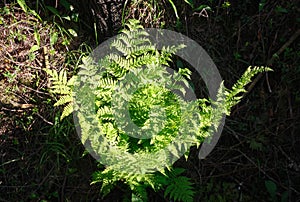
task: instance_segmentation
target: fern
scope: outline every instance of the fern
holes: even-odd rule
[[[107,195],[113,189],[115,185],[120,179],[116,172],[112,170],[107,169],[103,171],[98,171],[93,174],[93,182],[90,184],[93,184],[97,182],[101,182],[102,183],[101,188],[100,190],[103,195],[103,197]]]
[[[232,88],[228,89],[221,83],[218,91],[216,100],[206,99],[201,99],[191,102],[185,102],[180,97],[173,93],[169,89],[177,90],[185,94],[184,84],[186,88],[190,85],[185,78],[190,78],[191,72],[187,69],[180,69],[172,75],[166,75],[163,65],[169,66],[173,54],[185,47],[184,45],[165,47],[160,51],[149,41],[148,34],[136,20],[129,20],[121,34],[111,43],[111,53],[95,63],[91,57],[83,58],[80,72],[68,81],[66,72],[62,69],[59,73],[53,70],[46,69],[52,83],[51,92],[61,96],[54,106],[66,105],[60,119],[70,114],[74,110],[78,119],[81,130],[81,140],[83,144],[89,143],[90,149],[96,152],[101,157],[99,161],[106,165],[105,169],[94,174],[92,183],[101,183],[101,191],[104,195],[108,194],[117,182],[121,181],[127,184],[132,191],[132,201],[147,201],[146,187],[151,187],[156,191],[165,188],[165,196],[177,201],[192,201],[194,193],[190,179],[181,175],[185,170],[172,167],[173,163],[183,155],[188,156],[189,148],[194,145],[199,146],[202,141],[216,131],[224,114],[229,115],[231,108],[239,102],[245,92],[245,87],[257,73],[270,70],[269,68],[259,67],[249,67],[243,75]],[[131,133],[144,136],[148,135],[146,139],[135,137]],[[158,108],[162,108],[164,113],[159,113]],[[132,127],[132,123],[127,120],[131,121],[139,127]],[[118,92],[116,87],[123,89]],[[143,82],[149,80],[153,83]]]
[[[64,70],[62,70],[58,73],[57,71],[46,68],[45,70],[48,75],[50,75],[50,79],[49,79],[52,83],[50,88],[50,92],[54,94],[58,94],[62,96],[58,100],[54,105],[55,106],[67,105],[64,108],[64,109],[60,118],[61,120],[69,115],[73,112],[73,88],[74,82],[76,77],[74,76],[68,80],[67,77],[67,72]]]
[[[47,68],[43,70],[47,71],[45,72],[51,76],[49,80],[53,83],[52,84],[50,88],[52,93],[57,94],[67,95],[70,94],[71,88],[72,85],[73,87],[73,79],[68,81],[67,80],[67,73],[65,70],[61,70],[58,74],[58,72]]]
[[[239,103],[242,98],[242,94],[246,92],[245,86],[251,82],[251,80],[256,74],[267,71],[272,71],[272,69],[268,67],[264,67],[262,66],[260,67],[256,66],[254,67],[250,66],[241,77],[233,86],[231,90],[226,89],[226,107],[227,109],[226,114],[229,115],[230,113],[230,109],[235,105],[238,103]]]
[[[195,192],[192,189],[192,184],[189,180],[189,178],[183,176],[179,176],[175,178],[174,179],[170,185],[167,188],[164,195],[165,197],[169,195],[169,197],[173,199],[175,201],[191,202],[193,201],[193,197]]]
[[[70,115],[73,111],[74,110],[73,107],[73,103],[71,100],[64,108],[61,116],[60,119],[61,120],[66,117]]]
[[[164,197],[169,197],[169,198],[174,200],[175,201],[179,201],[188,202],[193,201],[193,197],[195,193],[194,188],[193,190],[193,185],[190,181],[190,178],[181,175],[185,172],[185,169],[181,168],[170,168],[170,170],[164,172],[164,174],[157,174],[155,178],[155,181],[159,184],[165,187],[166,187],[164,194]]]

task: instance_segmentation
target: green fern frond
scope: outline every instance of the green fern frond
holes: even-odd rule
[[[115,171],[108,169],[103,170],[105,171],[98,171],[93,174],[93,180],[91,184],[100,183],[98,182],[102,183],[101,188],[101,192],[103,195],[103,197],[107,195],[115,186],[116,184],[120,179]]]
[[[178,176],[180,177],[175,178],[172,182],[166,189],[164,195],[166,197],[168,196],[175,201],[190,202],[194,201],[193,200],[193,197],[195,193],[193,190],[192,184],[189,180],[189,178],[182,176]]]
[[[102,89],[109,89],[109,90],[116,85],[117,81],[109,77],[105,77],[107,78],[101,78],[99,81],[98,86]]]
[[[54,105],[54,106],[58,106],[62,105],[67,104],[64,108],[64,109],[60,118],[61,120],[65,117],[69,115],[73,112],[73,88],[72,90],[76,77],[76,76],[71,77],[68,81],[66,70],[61,70],[59,73],[55,70],[51,70],[47,68],[45,70],[48,75],[50,75],[49,79],[52,83],[50,89],[51,93],[57,94],[62,96],[58,100]]]
[[[263,72],[270,71],[274,71],[270,68],[261,66],[261,67],[256,66],[252,68],[252,66],[249,66],[245,72],[241,77],[233,86],[231,90],[227,90],[226,93],[226,99],[227,115],[229,115],[230,111],[231,108],[235,105],[239,103],[243,95],[239,96],[238,95],[246,92],[245,86],[250,83],[252,78],[257,74]]]
[[[133,193],[132,192],[132,197],[131,201],[142,202],[148,201],[148,198],[146,188],[148,186],[146,186],[142,184],[132,184],[134,185],[130,186],[131,189]]]
[[[245,92],[245,87],[256,73],[271,70],[268,68],[256,67],[248,69],[232,88],[232,90],[225,89],[223,83],[221,83],[216,100],[200,99],[195,102],[184,102],[170,92],[164,85],[148,86],[140,81],[152,81],[156,83],[162,83],[185,94],[184,84],[189,88],[189,82],[184,78],[190,78],[191,72],[187,69],[182,68],[174,76],[166,75],[164,65],[168,66],[174,54],[185,47],[184,45],[165,47],[161,50],[157,50],[148,37],[148,33],[142,27],[137,20],[129,20],[121,34],[111,43],[112,53],[101,59],[96,64],[92,57],[83,58],[78,78],[80,83],[86,83],[95,85],[92,94],[88,85],[74,93],[75,97],[88,98],[74,105],[81,128],[81,139],[83,143],[89,141],[93,148],[105,161],[106,167],[104,171],[96,172],[92,183],[101,182],[101,191],[104,195],[108,194],[119,180],[131,187],[133,200],[146,201],[147,197],[146,187],[151,187],[156,191],[166,187],[164,195],[175,201],[182,201],[186,202],[193,201],[194,191],[190,179],[182,176],[184,169],[172,169],[173,160],[188,154],[189,147],[193,145],[199,146],[201,142],[217,129],[224,113],[228,114],[232,106],[239,102],[241,94]],[[61,119],[73,112],[73,86],[76,79],[72,78],[68,81],[66,71],[58,72],[47,69],[52,85],[51,90],[57,94],[62,95],[55,105],[56,106],[67,104],[62,114]],[[149,139],[134,138],[118,127],[113,113],[128,109],[112,109],[112,98],[121,107],[128,105],[131,119],[134,123],[144,130],[140,133],[149,133],[156,128],[158,132]],[[127,78],[126,74],[133,75],[131,82],[126,83],[126,88],[131,89],[141,83],[146,88],[141,88],[131,97],[125,93],[116,95],[116,86]],[[162,117],[157,111],[153,110],[155,105],[164,109],[165,120],[162,129],[158,125],[150,125],[150,123],[162,123]],[[180,124],[191,126],[186,130],[180,131]],[[95,95],[95,102],[90,105],[90,101]],[[129,121],[125,119],[124,123],[126,127]],[[100,126],[101,132],[94,126]],[[130,101],[124,100],[130,97]],[[90,82],[92,77],[94,82]],[[158,170],[162,173],[154,172]]]
[[[49,79],[52,83],[51,87],[50,88],[52,93],[57,94],[69,94],[69,93],[71,90],[70,85],[68,85],[67,77],[67,73],[65,70],[61,70],[59,73],[55,70],[51,70],[46,68],[45,70],[47,74],[49,74],[51,77]]]
[[[135,31],[140,29],[144,29],[142,25],[141,25],[139,20],[134,19],[130,19],[127,21],[129,22],[124,25],[128,28],[121,31],[123,31],[127,30],[131,31]]]
[[[213,109],[212,110],[210,116],[210,123],[211,129],[210,134],[214,134],[213,131],[217,131],[220,124],[221,118],[222,120],[223,115],[228,113],[228,111],[226,107],[226,99],[224,83],[222,82],[218,90],[217,96],[217,100],[215,101],[211,101]]]
[[[111,121],[114,120],[113,112],[111,108],[107,106],[102,106],[104,107],[99,108],[97,112],[97,115],[102,121],[107,120]]]
[[[115,63],[115,65],[113,65],[119,67],[124,68],[124,71],[126,71],[130,68],[130,64],[134,63],[133,62],[129,60],[126,60],[125,58],[115,54],[110,54],[108,57],[111,61]],[[115,74],[115,72],[110,72],[113,74]]]
[[[63,105],[68,103],[73,102],[73,97],[69,95],[63,95],[65,96],[61,96],[58,101],[54,104],[54,106],[58,106]]]
[[[131,189],[133,193],[133,197],[138,201],[147,201],[147,195],[146,188],[150,185],[154,187],[154,181],[153,183],[154,178],[152,174],[146,175],[140,175],[132,173],[128,173],[120,172],[113,170],[109,168],[106,168],[106,169],[102,171],[98,171],[93,174],[93,180],[91,184],[100,183],[102,183],[101,188],[101,193],[103,193],[103,196],[107,195],[116,184],[119,181],[124,181]]]
[[[186,45],[182,44],[181,44],[177,46],[173,46],[163,47],[161,51],[161,55],[160,60],[161,58],[160,62],[165,65],[168,65],[168,62],[172,61],[171,58],[172,54],[173,55],[180,50],[186,47]]]
[[[64,108],[61,116],[60,119],[61,120],[66,117],[70,115],[73,111],[73,102],[71,102],[67,104]]]
[[[149,39],[148,39],[144,37],[140,37],[140,35],[136,35],[135,33],[139,33],[140,32],[131,33],[133,32],[128,32],[128,35],[122,35],[118,36],[118,39],[113,41],[111,47],[113,47],[120,52],[127,58],[132,57],[134,57],[138,55],[142,55],[143,53],[151,51],[155,51],[155,47],[152,45],[150,43]]]
[[[190,182],[190,179],[184,176],[181,176],[185,170],[186,169],[180,168],[170,168],[170,170],[166,172],[162,173],[162,175],[156,175],[156,181],[158,181],[162,184],[167,185],[166,189],[164,193],[164,197],[168,197],[167,196],[175,201],[178,201],[189,202],[193,201],[193,197],[195,193],[193,189],[193,183]]]

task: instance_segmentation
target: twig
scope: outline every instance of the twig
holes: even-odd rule
[[[14,112],[22,112],[25,110],[15,109],[10,109],[2,106],[1,109],[2,110]]]
[[[194,11],[193,15],[198,15],[199,18],[201,16],[207,18],[209,17],[207,12],[205,8],[203,8],[199,13],[195,12]]]
[[[39,186],[35,189],[34,193],[35,192],[43,185],[50,175],[53,170],[54,170],[55,166],[54,165],[43,179],[38,185]]]
[[[42,116],[38,113],[36,113],[42,120],[50,125],[55,125],[53,123],[47,120]]]
[[[12,106],[16,108],[27,109],[28,108],[32,108],[36,106],[32,104],[24,104],[18,103],[14,101],[11,100],[9,101]]]
[[[272,93],[271,87],[270,87],[268,74],[266,72],[266,80],[269,92],[270,93]]]
[[[300,29],[298,29],[290,38],[276,53],[272,55],[272,56],[267,62],[267,66],[272,65],[273,62],[275,58],[279,55],[292,43],[299,37],[300,33]],[[263,73],[260,73],[253,81],[247,90],[246,94],[249,94],[252,89],[253,89],[256,84],[262,77]],[[269,89],[270,91],[270,88]]]
[[[65,188],[67,177],[67,175],[65,175],[63,183],[61,190],[61,201],[63,202],[64,200],[64,194]]]
[[[39,94],[50,95],[49,93],[39,91],[27,86],[23,84],[21,84],[23,87],[35,92]]]

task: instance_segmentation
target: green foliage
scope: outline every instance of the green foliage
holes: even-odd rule
[[[208,5],[204,4],[202,4],[198,6],[196,6],[194,1],[192,0],[184,0],[186,4],[187,4],[191,7],[193,11],[201,11],[205,9],[206,10],[211,10],[211,9]]]
[[[265,182],[265,186],[270,195],[272,199],[272,201],[276,201],[276,196],[277,186],[273,181],[267,180]]]
[[[164,64],[168,65],[167,61],[170,61],[171,54],[181,47],[166,47],[160,52],[153,47],[145,37],[147,33],[142,30],[138,32],[129,32],[125,29],[122,34],[118,39],[112,43],[112,47],[125,54],[122,56],[112,53],[105,58],[96,66],[92,64],[90,58],[83,61],[80,81],[87,81],[101,66],[105,66],[105,69],[99,77],[95,91],[97,118],[101,127],[105,132],[105,137],[111,144],[116,145],[119,150],[128,152],[119,157],[118,161],[110,157],[111,162],[121,162],[110,165],[116,170],[122,170],[131,173],[136,173],[138,168],[140,173],[145,173],[156,168],[162,170],[166,165],[172,166],[170,155],[158,150],[165,147],[176,137],[179,141],[178,145],[169,148],[171,154],[180,155],[182,148],[187,150],[196,139],[184,132],[182,137],[178,135],[178,127],[181,123],[179,109],[179,104],[176,95],[171,93],[165,87],[152,85],[146,85],[142,88],[138,89],[131,100],[128,100],[130,104],[129,110],[132,120],[136,122],[144,133],[153,133],[153,139],[139,139],[128,136],[125,131],[117,127],[112,111],[119,114],[127,108],[122,106],[127,102],[122,98],[128,96],[121,93],[112,97],[112,93],[117,82],[125,79],[127,74],[132,74],[133,80],[141,76],[164,83],[169,82],[169,85],[183,91],[183,87],[170,83],[169,78],[164,78],[164,68],[157,64]],[[163,130],[159,130],[160,127],[151,127],[154,125],[160,126],[162,118],[154,114],[149,113],[150,109],[157,105],[162,106],[166,112],[166,122]],[[89,134],[86,120],[82,122],[82,141],[85,142],[88,138]],[[137,30],[143,28],[135,21],[131,21],[128,25],[128,30]],[[137,84],[136,83],[127,82],[126,89],[134,89]],[[152,152],[157,157],[151,161],[147,163],[149,156],[148,152]],[[105,148],[96,141],[91,143],[94,148]],[[129,157],[134,153],[138,153],[141,157],[137,160]],[[184,77],[179,74],[174,78],[176,82],[183,80]],[[142,72],[141,67],[148,64],[149,68]],[[188,120],[190,115],[186,112],[184,121]],[[128,119],[123,119],[119,121],[126,125]],[[85,112],[81,109],[79,114],[82,118]],[[181,71],[182,75],[186,75],[188,71]],[[82,98],[86,97],[84,89]],[[125,168],[122,160],[127,162]],[[117,105],[113,106],[112,99]],[[103,151],[103,156],[104,154],[110,151]],[[156,99],[152,98],[156,95]]]
[[[278,201],[284,202],[288,201],[288,195],[289,197],[288,191],[283,192],[281,195],[280,200],[278,200],[277,194],[278,190],[276,183],[274,183],[274,182],[270,180],[266,180],[265,182],[265,186],[270,196],[272,201],[274,202]]]
[[[168,196],[175,201],[193,201],[193,197],[194,193],[193,189],[193,185],[187,177],[180,175],[186,170],[182,168],[175,168],[165,172],[161,173],[146,174],[140,175],[124,173],[113,170],[107,168],[102,171],[98,171],[93,174],[93,180],[92,184],[101,182],[101,192],[105,197],[113,188],[117,182],[123,182],[129,186],[132,191],[132,196],[131,200],[134,201],[133,199],[140,201],[147,201],[147,195],[146,188],[149,187],[153,188],[156,191],[163,188],[166,188],[164,195],[166,197]]]
[[[202,4],[198,6],[196,6],[194,1],[192,0],[184,0],[185,3],[191,7],[193,11],[200,11],[207,10],[211,10],[211,9],[208,5]],[[177,19],[179,19],[178,10],[176,6],[172,0],[168,0],[172,7],[175,15]]]
[[[17,2],[22,9],[25,13],[30,14],[34,16],[41,21],[42,21],[42,20],[36,11],[29,8],[26,3],[25,0],[17,0]]]
[[[118,181],[122,181],[126,183],[131,189],[133,193],[134,197],[137,197],[141,199],[147,199],[146,187],[149,186],[155,187],[153,179],[154,179],[154,175],[150,174],[146,175],[137,175],[120,172],[113,170],[109,168],[106,168],[106,169],[102,171],[98,171],[93,174],[93,180],[92,184],[100,182],[102,183],[101,189],[101,193],[105,196],[108,194]]]
[[[179,69],[179,72],[171,76],[164,73],[165,69],[162,65],[169,66],[168,62],[172,61],[171,56],[180,49],[184,48],[184,45],[165,47],[159,51],[150,41],[147,34],[137,20],[129,20],[121,34],[111,43],[111,48],[116,50],[123,55],[113,52],[95,63],[91,57],[83,58],[79,75],[73,77],[67,82],[67,75],[64,70],[59,73],[50,69],[45,70],[51,77],[52,84],[51,91],[62,96],[54,106],[68,104],[63,112],[61,119],[72,112],[72,98],[78,99],[80,103],[75,103],[74,109],[77,113],[82,135],[80,140],[84,143],[89,140],[93,149],[100,155],[102,160],[106,162],[106,167],[104,171],[96,172],[93,177],[93,183],[102,182],[101,191],[104,195],[108,194],[117,182],[121,181],[127,184],[132,191],[132,200],[147,201],[146,187],[150,187],[156,190],[166,188],[165,195],[176,201],[192,201],[194,192],[192,188],[192,184],[187,177],[181,176],[182,169],[171,169],[175,158],[187,153],[191,145],[198,145],[218,128],[223,114],[229,115],[231,108],[240,101],[247,85],[255,74],[271,69],[260,67],[249,68],[231,89],[226,89],[222,83],[219,89],[216,100],[199,99],[195,102],[186,103],[173,93],[165,86],[159,84],[165,84],[171,89],[175,89],[185,93],[184,87],[177,83],[182,81],[185,85],[189,85],[185,78],[189,78],[191,72],[187,69]],[[127,120],[131,120],[139,126],[140,134],[149,135],[148,139],[133,138],[125,128],[130,124]],[[86,83],[75,92],[73,86],[79,83]],[[123,117],[127,109],[127,103],[129,103],[129,117]],[[157,107],[164,109],[165,113],[161,114],[156,112]],[[117,84],[123,89],[119,92],[115,91]],[[100,125],[101,132],[96,128],[90,126]],[[142,82],[152,80],[152,84]],[[96,115],[93,113],[96,105]],[[166,166],[170,171],[165,171]],[[144,70],[142,66],[148,66]],[[119,115],[121,119],[116,120]],[[113,115],[119,113],[117,117]],[[182,129],[182,125],[187,127]],[[154,172],[158,170],[162,173]],[[105,146],[109,143],[110,147]]]
[[[74,6],[70,2],[66,0],[62,0],[56,2],[60,8],[55,7],[48,5],[43,1],[37,1],[35,4],[36,10],[40,12],[44,22],[48,21],[52,21],[52,25],[56,28],[49,30],[51,51],[53,51],[53,45],[55,45],[58,39],[62,40],[61,44],[65,46],[67,50],[73,38],[78,36],[77,30],[78,32],[79,13],[75,12]],[[36,11],[31,9],[26,5],[24,0],[18,0],[18,2],[21,7],[25,12],[29,12],[42,21],[41,17],[36,13]],[[68,25],[72,24],[72,28]]]
[[[235,105],[239,103],[242,98],[242,94],[246,92],[245,86],[251,82],[251,78],[253,78],[256,74],[267,71],[271,71],[273,70],[267,67],[256,67],[258,66],[252,67],[250,66],[245,72],[242,76],[233,86],[231,90],[227,89],[226,92],[226,107],[227,111],[226,114],[229,115],[230,113],[230,109]]]
[[[73,98],[72,94],[73,92],[73,88],[75,77],[74,75],[71,79],[67,80],[67,74],[66,70],[62,70],[58,73],[57,71],[48,69],[46,69],[48,68],[44,69],[49,76],[50,74],[50,79],[49,79],[52,83],[52,84],[50,88],[50,92],[54,94],[58,94],[62,96],[58,100],[54,105],[55,106],[66,105],[63,111],[60,119],[62,120],[65,117],[69,115],[73,112]]]
[[[172,7],[176,16],[176,18],[179,18],[178,14],[177,9],[173,1],[172,0],[168,0]]]
[[[190,181],[190,179],[184,176],[180,176],[184,171],[184,169],[176,168],[175,169],[171,171],[168,177],[168,185],[165,191],[164,195],[165,197],[169,195],[169,197],[175,201],[192,202],[193,200],[194,193],[192,185],[193,185]]]

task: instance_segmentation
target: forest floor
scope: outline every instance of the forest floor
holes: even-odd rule
[[[175,166],[187,168],[186,176],[191,177],[195,185],[196,195],[195,201],[300,201],[300,90],[299,9],[294,1],[265,1],[264,7],[246,1],[226,7],[220,5],[221,1],[212,7],[214,12],[208,11],[208,18],[183,6],[180,23],[170,16],[164,28],[181,32],[199,43],[211,57],[218,68],[226,86],[230,87],[250,65],[271,67],[275,72],[261,74],[255,80],[255,84],[248,87],[248,92],[241,103],[236,106],[226,121],[222,135],[215,148],[204,160],[199,160],[198,155],[199,149],[192,148],[188,162],[181,158]],[[95,41],[73,21],[67,22],[58,16],[43,15],[41,19],[29,9],[20,8],[18,4],[1,4],[0,10],[0,201],[120,201],[123,194],[122,184],[101,200],[99,184],[90,185],[92,175],[97,169],[97,163],[90,155],[85,153],[74,127],[71,116],[60,122],[61,108],[53,107],[56,99],[48,90],[49,84],[48,77],[43,69],[47,67],[58,70],[67,69],[70,77],[75,71],[81,58],[89,53]],[[163,196],[163,192],[149,191],[151,201],[167,201]],[[78,26],[75,33],[70,29],[73,25]]]

